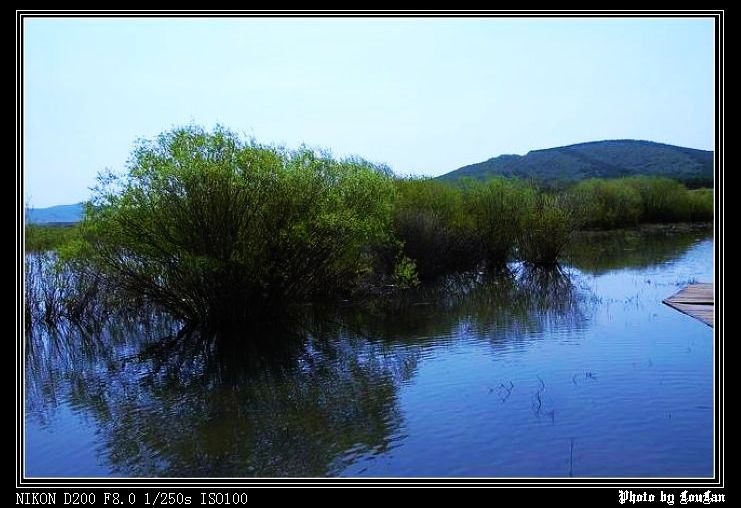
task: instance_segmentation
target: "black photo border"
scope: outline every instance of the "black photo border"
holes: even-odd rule
[[[93,10],[16,10],[16,292],[16,492],[58,489],[65,491],[84,489],[149,489],[157,487],[186,492],[196,489],[225,492],[240,488],[317,487],[525,487],[548,491],[570,488],[607,488],[611,499],[618,501],[617,489],[634,489],[637,493],[659,489],[703,491],[724,488],[724,370],[723,309],[723,189],[724,139],[724,10],[517,10],[401,10],[397,11],[375,10],[354,11],[334,10],[309,11],[305,10],[282,11],[276,10],[154,10],[150,11],[130,10],[103,11]],[[24,233],[23,132],[24,124],[23,67],[24,19],[40,18],[241,18],[303,17],[310,18],[497,18],[694,18],[713,19],[715,28],[715,175],[714,266],[715,288],[714,367],[714,475],[710,478],[429,478],[394,478],[117,478],[29,478],[24,475],[25,378],[24,373]]]

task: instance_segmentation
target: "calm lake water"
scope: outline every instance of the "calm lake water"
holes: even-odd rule
[[[563,276],[531,272],[513,266],[516,275],[469,286],[458,297],[438,291],[420,291],[392,304],[337,311],[331,319],[307,324],[305,333],[281,341],[280,351],[191,344],[159,354],[150,345],[171,331],[166,323],[145,327],[126,323],[102,337],[71,330],[56,339],[40,333],[26,339],[25,471],[27,476],[330,476],[547,477],[708,477],[713,475],[713,333],[711,328],[660,303],[690,281],[713,281],[713,244],[710,230],[678,233],[614,233],[586,239],[574,246]]]

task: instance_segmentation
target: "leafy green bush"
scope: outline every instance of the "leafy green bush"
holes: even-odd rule
[[[463,193],[461,189],[442,182],[426,179],[403,179],[396,182],[396,198],[393,217],[393,228],[395,236],[400,240],[404,255],[414,261],[420,279],[428,281],[443,275],[473,268],[480,260],[479,245],[471,217],[465,214]]]
[[[470,181],[465,184],[465,211],[471,219],[480,245],[480,251],[489,266],[493,268],[502,267],[512,258],[518,238],[528,211],[528,204],[532,202],[536,190],[532,187],[519,180],[496,177],[484,183]]]
[[[151,300],[180,318],[206,325],[238,322],[294,302],[301,302],[350,291],[369,262],[368,245],[384,241],[389,229],[394,191],[393,183],[383,171],[362,160],[338,161],[305,148],[291,152],[244,142],[230,132],[219,128],[210,133],[194,126],[165,133],[153,142],[142,142],[134,152],[126,176],[103,176],[92,203],[87,206],[82,228],[85,243],[76,253],[122,288]]]
[[[689,195],[685,186],[678,182],[667,178],[641,176],[624,179],[625,184],[637,190],[641,198],[642,207],[641,222],[675,222],[686,221],[690,219]]]
[[[712,190],[708,189],[689,190],[682,184],[671,179],[659,177],[638,176],[612,180],[592,179],[581,182],[573,187],[572,193],[583,206],[585,224],[587,228],[608,229],[631,226],[641,223],[663,223],[713,220],[713,203]]]
[[[523,220],[519,243],[519,256],[521,260],[530,265],[543,266],[557,266],[558,260],[569,241],[572,233],[576,230],[580,222],[577,204],[572,196],[565,194],[551,194],[541,193],[536,195],[530,200],[528,208]]]
[[[613,180],[590,179],[576,184],[572,190],[574,198],[581,204],[584,222],[587,227],[606,229],[636,225],[640,220],[643,213],[641,195],[636,188],[619,179]]]
[[[404,255],[398,262],[395,267],[394,274],[394,278],[395,284],[402,288],[407,288],[419,286],[419,280],[415,262]]]
[[[713,189],[696,189],[687,192],[689,212],[689,220],[694,221],[712,221],[714,216],[714,196]]]

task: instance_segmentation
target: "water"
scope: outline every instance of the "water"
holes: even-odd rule
[[[610,234],[574,245],[566,278],[518,271],[519,276],[479,285],[456,297],[424,291],[394,305],[337,311],[331,320],[312,323],[304,334],[282,341],[279,352],[232,347],[177,349],[154,355],[146,345],[169,331],[167,323],[154,330],[128,325],[102,338],[72,330],[56,338],[41,335],[27,341],[25,447],[26,476],[179,476],[238,477],[261,476],[614,477],[709,477],[713,475],[713,332],[709,327],[660,303],[690,281],[712,281],[713,244],[710,231],[680,233]]]

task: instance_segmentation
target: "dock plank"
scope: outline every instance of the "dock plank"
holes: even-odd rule
[[[677,293],[665,299],[663,303],[679,311],[697,319],[712,327],[714,326],[714,295],[713,284],[709,283],[702,283],[700,284],[693,284],[681,290]]]

